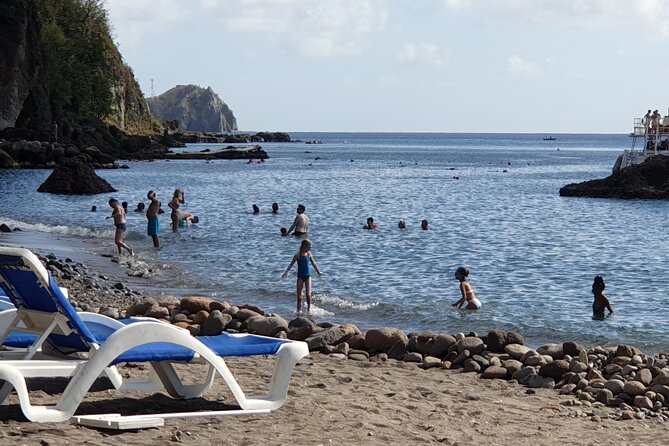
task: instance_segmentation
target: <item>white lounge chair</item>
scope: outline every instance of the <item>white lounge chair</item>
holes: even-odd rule
[[[16,308],[12,322],[0,322],[0,343],[12,333],[18,331],[37,335],[38,339],[33,346],[39,346],[46,342],[59,349],[88,353],[89,359],[36,359],[0,360],[0,380],[7,381],[0,393],[0,402],[4,401],[12,386],[16,391],[22,411],[29,420],[40,422],[59,422],[71,418],[93,383],[102,374],[107,374],[120,391],[155,391],[164,389],[171,397],[184,399],[200,397],[210,389],[217,371],[230,389],[241,409],[230,411],[162,413],[149,416],[150,421],[156,418],[261,413],[277,409],[285,402],[291,373],[297,362],[309,353],[306,343],[245,334],[193,337],[186,330],[157,322],[139,321],[128,325],[97,314],[100,325],[97,330],[91,330],[74,309],[34,254],[24,249],[0,247],[0,286]],[[222,356],[277,355],[267,395],[247,397],[231,373]],[[52,406],[33,406],[30,401],[25,379],[34,377],[70,377],[69,382],[57,404]],[[196,357],[202,358],[210,365],[202,382],[187,385],[182,383],[173,365],[176,362],[188,362]],[[148,380],[132,381],[116,376],[113,366],[125,362],[149,362],[152,374]],[[147,423],[146,417],[122,417],[116,414],[111,418],[98,415],[87,419],[90,423],[109,427]]]

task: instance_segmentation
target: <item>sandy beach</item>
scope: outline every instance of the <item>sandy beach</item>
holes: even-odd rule
[[[297,366],[292,379],[287,403],[278,411],[262,416],[179,419],[166,420],[165,427],[130,431],[107,431],[62,423],[31,423],[24,421],[17,405],[4,406],[0,444],[87,444],[104,445],[127,444],[165,444],[173,442],[196,445],[222,444],[249,445],[375,445],[444,444],[451,445],[480,444],[501,445],[572,444],[576,445],[619,444],[659,445],[665,443],[666,425],[650,420],[617,421],[606,419],[613,409],[563,405],[574,398],[559,395],[554,390],[540,389],[528,394],[525,387],[498,380],[481,380],[478,375],[438,369],[426,370],[395,361],[382,364],[332,359],[324,355],[312,354]],[[105,413],[123,410],[129,413],[143,413],[148,409],[207,409],[214,400],[230,401],[231,397],[219,380],[206,401],[175,401],[162,394],[122,396],[103,385],[89,395],[80,409],[81,413]],[[243,387],[249,391],[263,388],[269,376],[270,361],[259,357],[227,361]],[[54,386],[41,386],[36,382],[32,394],[36,401],[50,401]],[[203,365],[190,365],[186,373],[195,375],[205,370]],[[602,421],[592,421],[592,415],[599,415]]]
[[[312,352],[310,356],[300,361],[293,374],[287,402],[281,409],[266,415],[237,417],[166,419],[164,427],[127,431],[108,431],[64,423],[30,423],[23,417],[15,395],[11,395],[0,416],[4,427],[0,432],[0,444],[165,444],[175,442],[190,444],[280,445],[289,444],[325,445],[486,444],[500,445],[569,444],[663,444],[667,425],[654,418],[621,421],[616,419],[616,410],[597,402],[580,401],[573,395],[560,395],[557,390],[529,389],[514,382],[481,379],[479,374],[438,368],[423,370],[415,364],[391,360],[384,362],[360,362]],[[120,394],[104,379],[100,379],[76,414],[113,413],[136,414],[165,411],[212,410],[235,400],[219,379],[205,399],[174,401],[164,394]],[[232,358],[226,361],[247,394],[262,393],[266,388],[271,372],[272,358]],[[37,238],[34,246],[30,245],[31,235],[13,235],[12,244],[23,245],[44,254],[50,250],[70,255],[77,261],[83,255],[78,247],[67,248],[68,241]],[[55,402],[63,384],[34,379],[30,384],[31,396],[37,404]],[[204,364],[180,365],[180,372],[195,379],[205,371]],[[134,377],[142,375],[148,368],[144,365],[123,366],[121,372]],[[86,256],[89,268],[105,265],[110,259]],[[122,268],[115,264],[104,273],[122,275]],[[71,297],[83,302],[88,294],[82,291],[81,295]]]

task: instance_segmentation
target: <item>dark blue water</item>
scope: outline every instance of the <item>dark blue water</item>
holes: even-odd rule
[[[244,161],[165,161],[129,163],[130,169],[97,171],[120,191],[115,196],[135,207],[149,189],[157,190],[164,207],[176,186],[186,190],[186,210],[202,217],[200,224],[173,234],[169,230],[169,212],[161,218],[163,251],[152,252],[143,215],[129,212],[129,242],[140,251],[140,258],[178,264],[197,287],[233,302],[252,302],[287,316],[295,310],[294,275],[282,281],[280,276],[298,247],[299,239],[279,237],[279,228],[291,225],[297,203],[304,203],[311,221],[312,252],[326,276],[314,278],[316,320],[351,321],[363,327],[393,326],[408,330],[429,330],[437,332],[481,331],[497,328],[518,330],[533,344],[574,339],[590,345],[631,342],[651,352],[669,350],[668,317],[662,307],[669,290],[666,226],[667,202],[561,198],[557,191],[563,185],[609,175],[615,159],[631,143],[626,135],[557,135],[557,141],[543,141],[543,134],[349,134],[307,133],[291,135],[302,140],[323,140],[324,145],[288,144],[262,144],[271,157],[264,163],[248,164]],[[11,191],[0,204],[0,217],[46,225],[34,228],[98,237],[113,251],[107,195],[92,197],[63,197],[35,192],[50,171],[0,171],[2,191]],[[481,312],[468,313],[451,309],[460,294],[452,272],[461,264],[471,270],[470,281],[483,303]],[[592,279],[603,274],[615,314],[603,321],[591,320]],[[370,215],[381,227],[372,232],[360,229]],[[220,145],[193,145],[187,150],[216,149]],[[272,201],[280,205],[279,215],[269,213]],[[419,229],[422,218],[430,221],[430,231]],[[408,221],[408,231],[397,229],[399,219]],[[251,215],[253,202],[261,208],[261,215]],[[96,204],[101,213],[88,212]]]

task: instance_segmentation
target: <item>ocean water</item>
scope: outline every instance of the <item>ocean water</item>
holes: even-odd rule
[[[298,203],[305,204],[311,223],[309,237],[313,242],[312,253],[325,275],[314,279],[314,318],[319,321],[354,322],[364,329],[389,325],[409,331],[458,332],[485,332],[494,328],[520,331],[530,345],[574,339],[587,345],[632,343],[649,352],[669,351],[669,317],[663,307],[669,293],[667,219],[669,203],[660,201],[561,198],[557,191],[562,185],[608,176],[617,156],[631,144],[627,135],[557,135],[557,141],[543,141],[539,134],[394,134],[294,133],[292,138],[323,140],[323,144],[262,144],[271,157],[263,163],[239,161],[178,161],[128,162],[129,169],[97,171],[120,191],[112,195],[130,204],[128,241],[141,259],[180,267],[161,277],[162,283],[178,293],[201,291],[237,303],[251,302],[288,317],[295,311],[295,268],[287,280],[280,277],[301,242],[296,237],[280,237],[279,228],[290,226]],[[114,247],[108,195],[69,197],[35,192],[51,171],[0,170],[3,198],[0,202],[0,220],[34,230],[79,235],[101,243],[111,253]],[[165,208],[175,187],[184,188],[187,202],[182,208],[201,217],[201,223],[172,234],[168,212],[161,217],[162,251],[155,252],[146,233],[146,217],[132,211],[150,188],[156,190]],[[470,270],[470,282],[484,305],[480,312],[466,312],[450,307],[460,297],[453,271],[462,264]],[[593,320],[591,284],[595,275],[603,275],[615,314],[603,320]],[[361,230],[369,215],[381,226],[377,232]],[[186,150],[216,149],[222,145],[191,145]],[[271,202],[279,203],[279,215],[271,215]],[[430,231],[419,229],[422,218],[430,222]],[[396,227],[400,219],[408,222],[405,232]],[[250,211],[254,202],[262,209],[258,216]]]

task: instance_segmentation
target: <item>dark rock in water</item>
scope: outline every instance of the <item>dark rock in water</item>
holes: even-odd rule
[[[0,224],[0,232],[2,232],[7,233],[12,232],[10,228],[5,224],[3,223],[4,224]]]
[[[219,159],[265,159],[269,158],[268,154],[258,145],[252,145],[254,146],[242,147],[236,147],[230,146],[224,149],[213,151],[187,152],[169,153],[155,157],[161,159],[176,159],[180,160],[189,159],[198,159],[202,160]]]
[[[570,184],[563,187],[559,190],[560,196],[631,199],[669,199],[669,156],[658,155],[648,159],[642,164],[630,166],[619,171],[606,178]]]
[[[74,195],[88,195],[112,192],[117,192],[107,181],[96,175],[93,167],[77,158],[73,158],[58,164],[54,170],[44,183],[38,188],[38,192],[45,192],[57,194]]]
[[[0,150],[0,168],[14,168],[19,167],[19,164],[5,151],[1,149]]]

